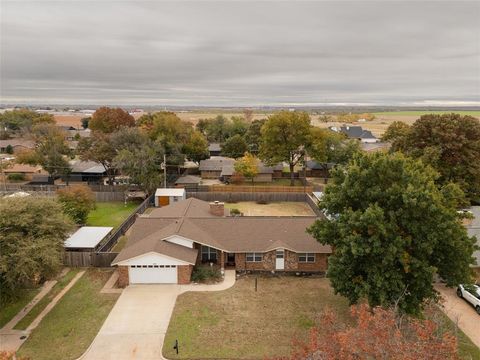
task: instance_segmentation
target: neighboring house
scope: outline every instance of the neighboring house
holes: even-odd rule
[[[158,188],[155,193],[155,205],[156,207],[168,205],[186,199],[186,192],[184,188]]]
[[[197,176],[191,175],[186,175],[178,178],[175,182],[175,186],[178,187],[194,187],[198,186],[201,182],[201,178]]]
[[[361,144],[361,148],[363,151],[370,152],[385,151],[385,152],[389,150],[391,146],[391,143],[383,142],[370,143],[368,142],[362,142]]]
[[[235,172],[234,166],[236,161],[235,159],[223,157],[212,157],[208,159],[200,161],[199,171],[200,170],[202,179],[220,179],[221,181],[228,182]],[[271,167],[259,162],[258,165],[258,175],[252,180],[255,182],[270,182],[275,178],[282,178],[283,165],[281,164]]]
[[[356,139],[364,143],[374,143],[379,141],[377,137],[374,136],[369,130],[365,130],[360,126],[355,126],[345,125],[347,126],[335,127],[337,126],[330,127],[331,130],[345,134],[348,138],[352,139]]]
[[[2,153],[6,153],[9,146],[12,148],[14,153],[16,153],[27,150],[33,149],[35,146],[35,142],[33,141],[20,138],[12,138],[14,139],[0,140],[0,152]]]
[[[201,179],[219,179],[221,176],[222,170],[225,165],[232,165],[235,163],[235,159],[230,158],[226,157],[216,156],[205,160],[201,160],[199,166],[199,170],[201,174]]]
[[[220,156],[221,154],[221,145],[218,143],[210,143],[208,147],[208,152],[209,150],[210,157],[215,156]]]
[[[114,227],[104,227],[84,226],[79,229],[66,240],[64,244],[65,251],[71,251],[92,252],[97,251],[102,241],[110,234]]]
[[[92,161],[72,160],[70,163],[71,167],[71,171],[68,177],[68,182],[77,182],[98,183],[98,184],[102,183],[102,180],[107,174],[106,170],[102,164]],[[67,180],[66,176],[62,177],[63,181]]]
[[[15,163],[14,165],[3,170],[4,174],[8,177],[8,175],[13,174],[21,174],[23,175],[25,180],[27,181],[31,181],[34,177],[36,175],[46,175],[46,171],[43,171],[42,167],[38,165],[37,166],[33,166],[25,164],[19,164]]]
[[[74,141],[78,140],[82,138],[89,138],[91,135],[91,130],[89,129],[76,129],[75,128],[67,130],[66,135],[66,140],[69,141]]]
[[[326,272],[328,255],[332,252],[330,246],[322,245],[305,231],[318,218],[312,217],[231,217],[224,207],[224,203],[216,202],[210,203],[194,198],[190,198],[171,205],[153,210],[148,217],[138,218],[133,226],[126,245],[111,264],[118,266],[120,276],[119,281],[120,285],[144,283],[174,283],[185,284],[190,282],[193,267],[202,263],[215,264],[223,270],[228,267],[241,271],[288,272],[298,273],[302,272],[321,273]]]
[[[330,170],[334,167],[335,163],[320,163],[314,160],[309,160],[305,162],[306,173],[306,177],[311,177],[328,178]]]

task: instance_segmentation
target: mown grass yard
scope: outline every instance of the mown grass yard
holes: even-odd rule
[[[140,202],[127,202],[126,206],[124,202],[96,202],[96,208],[90,212],[87,221],[87,226],[110,226],[116,228],[139,206]]]
[[[293,340],[308,340],[309,329],[316,325],[321,332],[322,326],[319,320],[319,314],[327,307],[337,312],[339,320],[347,324],[352,323],[347,300],[343,297],[334,295],[328,279],[322,278],[304,278],[286,277],[270,278],[258,277],[258,292],[254,291],[254,276],[237,280],[236,284],[228,290],[217,292],[191,292],[182,294],[178,297],[164,342],[164,356],[171,359],[261,359],[267,356],[286,356],[290,354]],[[458,332],[459,350],[462,359],[480,359],[480,350],[460,331]],[[455,326],[436,306],[432,315],[444,323],[442,327],[454,332]],[[172,347],[177,338],[181,352],[176,354]]]
[[[40,288],[36,288],[32,289],[25,289],[17,291],[17,296],[13,299],[5,300],[0,298],[0,329],[4,326],[22,309],[40,292]]]
[[[258,204],[253,201],[245,201],[247,202],[227,203],[224,206],[230,209],[237,209],[246,216],[314,216],[315,214],[308,204],[304,202],[288,202],[284,201],[280,202],[273,202],[266,204]]]
[[[327,279],[317,278],[298,278],[292,277],[258,278],[258,292],[254,291],[254,276],[238,280],[234,287],[224,291],[207,293],[193,292],[180,295],[177,300],[164,343],[164,357],[175,359],[223,358],[234,359],[260,359],[265,356],[284,355],[289,354],[294,337],[305,339],[308,335],[309,329],[318,322],[317,316],[327,306],[335,310],[344,321],[350,321],[348,302],[342,297],[334,295]],[[171,345],[177,338],[181,349],[180,354],[176,355]]]
[[[14,329],[25,330],[33,321],[45,308],[55,297],[59,293],[66,287],[73,278],[81,269],[70,269],[64,276],[57,280],[58,281],[50,291],[29,311],[24,318],[23,318],[15,325]]]
[[[117,300],[119,294],[101,294],[100,290],[111,275],[113,270],[109,269],[89,269],[65,295],[53,309],[45,317],[19,350],[19,355],[38,360],[64,360],[75,359],[82,355],[91,343]]]

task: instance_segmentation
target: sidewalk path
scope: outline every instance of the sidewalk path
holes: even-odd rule
[[[445,302],[443,307],[441,308],[445,313],[471,340],[474,344],[480,347],[480,317],[472,306],[464,300],[458,297],[454,288],[448,288],[444,285],[437,284],[435,287],[440,293]]]
[[[162,285],[129,285],[123,292],[87,351],[78,359],[87,360],[113,360],[140,359],[144,360],[163,359],[162,350],[164,339],[176,301],[178,295],[190,291],[219,291],[227,289],[235,284],[235,270],[226,270],[223,283],[212,285],[195,284],[183,285],[166,284]]]
[[[13,328],[28,312],[35,304],[49,292],[51,288],[55,285],[56,281],[48,282],[54,284],[45,284],[41,292],[43,295],[37,299],[37,297],[29,304],[14,318],[19,317],[14,324],[12,319],[5,327],[0,330],[0,350],[5,351],[17,351],[26,340],[33,329],[35,329],[41,321],[53,308],[64,295],[78,280],[85,272],[85,269],[77,274],[70,282],[43,310],[33,321],[26,330],[14,330]],[[48,292],[44,288],[48,286]],[[28,311],[24,311],[28,307]],[[18,315],[21,313],[21,316]]]

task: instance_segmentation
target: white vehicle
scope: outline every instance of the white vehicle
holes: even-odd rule
[[[477,313],[480,315],[480,286],[478,285],[466,284],[462,284],[458,286],[457,291],[457,295],[473,305]]]

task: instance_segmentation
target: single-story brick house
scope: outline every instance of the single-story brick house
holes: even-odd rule
[[[0,153],[6,153],[9,147],[12,149],[13,153],[18,153],[20,152],[29,150],[34,149],[35,145],[35,142],[31,140],[20,138],[14,138],[12,139],[0,140]]]
[[[205,160],[200,160],[199,169],[200,170],[202,179],[219,179],[223,181],[229,181],[235,172],[234,166],[236,161],[235,159],[224,157],[212,157]],[[254,177],[253,182],[271,182],[275,178],[282,178],[283,165],[279,164],[275,166],[268,166],[259,161],[257,166],[258,172],[257,176]]]
[[[182,284],[189,283],[193,267],[203,263],[214,263],[222,269],[232,268],[238,271],[318,272],[325,272],[327,268],[327,259],[331,251],[330,246],[323,246],[305,231],[317,218],[313,216],[297,217],[237,217],[229,216],[229,211],[224,208],[224,204],[218,202],[210,203],[192,198],[153,210],[148,217],[139,217],[131,229],[131,233],[125,247],[111,264],[118,266],[120,275],[119,282],[121,286],[142,283],[175,283]]]

